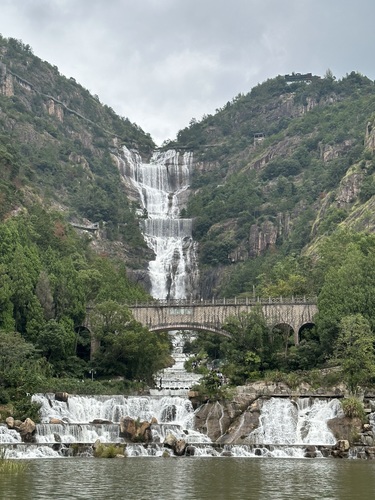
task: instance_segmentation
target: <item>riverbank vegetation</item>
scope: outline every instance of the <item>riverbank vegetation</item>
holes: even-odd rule
[[[0,474],[7,474],[12,473],[12,474],[24,472],[27,468],[27,463],[24,461],[18,461],[7,459],[5,455],[5,449],[0,448]]]

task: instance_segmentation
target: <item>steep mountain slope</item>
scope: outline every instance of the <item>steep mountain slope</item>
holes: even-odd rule
[[[102,233],[102,250],[111,253],[116,249],[129,260],[138,259],[141,254],[133,251],[137,247],[148,253],[139,229],[134,207],[129,202],[121,185],[119,173],[110,155],[123,145],[136,148],[146,158],[155,147],[151,137],[127,119],[119,117],[112,109],[100,103],[98,97],[91,94],[73,80],[60,75],[58,69],[36,57],[28,46],[17,40],[0,38],[0,165],[2,173],[0,184],[0,215],[2,219],[13,211],[34,203],[39,203],[64,211],[68,220],[82,225],[105,222],[105,229]],[[103,244],[107,239],[118,242],[117,246]]]
[[[314,254],[317,242],[341,225],[357,231],[373,231],[375,227],[374,207],[375,87],[371,80],[353,71],[338,82],[328,71],[324,78],[312,77],[307,81],[296,78],[291,82],[281,75],[258,85],[245,95],[239,95],[212,115],[206,116],[199,122],[193,119],[189,126],[179,132],[177,140],[165,146],[194,152],[194,171],[188,210],[180,215],[194,218],[194,236],[198,240],[202,296],[264,293],[265,274],[286,256],[295,258]],[[128,120],[117,115],[73,80],[60,75],[58,69],[34,56],[30,47],[17,40],[0,38],[0,216],[3,220],[11,214],[36,203],[62,211],[68,221],[80,225],[99,223],[100,228],[95,243],[100,252],[120,255],[128,267],[143,268],[151,257],[140,231],[132,194],[122,182],[113,154],[118,154],[122,145],[138,150],[144,158],[148,158],[155,146],[150,136]],[[312,283],[296,288],[294,293],[317,292]]]
[[[195,217],[195,236],[200,243],[200,260],[202,268],[202,290],[205,295],[213,290],[218,294],[249,292],[259,283],[258,275],[266,270],[259,266],[265,254],[279,255],[309,253],[317,240],[333,231],[340,223],[356,230],[374,231],[375,227],[374,198],[374,134],[375,84],[367,78],[353,72],[338,82],[328,71],[324,78],[314,77],[308,82],[302,80],[289,83],[285,77],[279,76],[256,87],[248,94],[238,96],[212,116],[207,116],[199,123],[192,120],[190,126],[180,132],[174,146],[193,150],[195,154],[194,194],[189,201],[188,216]],[[246,273],[238,280],[238,264],[248,262]]]

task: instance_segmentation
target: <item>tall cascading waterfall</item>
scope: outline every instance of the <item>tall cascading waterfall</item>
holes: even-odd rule
[[[144,163],[139,154],[124,147],[122,156],[117,158],[120,171],[125,182],[133,187],[138,196],[141,212],[145,217],[142,221],[143,234],[148,245],[153,251],[156,258],[149,263],[149,273],[151,285],[151,294],[154,298],[163,300],[193,298],[196,293],[198,272],[196,254],[196,245],[192,237],[192,220],[180,217],[181,210],[186,207],[192,167],[193,157],[192,153],[187,152],[183,154],[173,150],[154,153],[149,163]]]
[[[162,300],[177,299],[192,299],[196,295],[198,276],[196,245],[192,237],[192,220],[180,217],[181,210],[186,207],[193,161],[193,155],[189,151],[182,154],[174,150],[154,153],[149,163],[144,163],[139,154],[124,147],[123,154],[117,158],[119,168],[125,182],[132,187],[138,195],[141,213],[144,217],[141,223],[144,236],[149,247],[153,250],[155,257],[149,264],[148,272],[151,285],[151,294],[154,298]],[[175,332],[171,337],[174,347],[172,355],[176,362],[174,366],[158,376],[159,384],[159,392],[183,395],[199,377],[193,374],[188,374],[183,367],[186,357],[183,353],[183,337]]]

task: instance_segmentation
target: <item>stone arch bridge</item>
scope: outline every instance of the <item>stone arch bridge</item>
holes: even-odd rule
[[[154,301],[147,303],[142,303],[129,306],[135,319],[151,331],[182,330],[206,331],[227,336],[231,335],[223,329],[223,325],[229,316],[239,317],[243,313],[249,313],[257,308],[261,308],[267,323],[271,328],[277,326],[289,327],[294,333],[295,344],[299,344],[299,335],[302,327],[314,324],[314,316],[317,312],[317,300],[312,298],[295,298],[287,299],[280,297],[279,298],[255,299],[248,298],[220,299],[193,301],[184,300]]]

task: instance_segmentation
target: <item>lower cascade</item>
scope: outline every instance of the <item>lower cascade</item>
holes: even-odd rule
[[[335,444],[335,439],[327,425],[327,421],[335,417],[340,411],[341,407],[339,401],[336,399],[329,401],[316,400],[312,406],[307,398],[303,398],[299,399],[295,402],[288,399],[286,400],[273,398],[263,404],[259,427],[249,435],[249,439],[252,443],[271,444],[297,445],[308,444],[315,445],[320,444],[327,445],[331,445]]]
[[[125,457],[178,455],[197,456],[286,457],[302,458],[306,456],[320,457],[324,456],[324,449],[332,447],[336,441],[327,424],[330,419],[342,415],[341,405],[337,399],[328,400],[301,398],[294,401],[288,398],[273,398],[264,400],[260,406],[259,425],[245,436],[244,414],[236,419],[238,423],[224,426],[219,422],[222,435],[212,441],[206,433],[197,432],[195,421],[202,414],[202,407],[194,409],[189,399],[175,396],[171,397],[79,396],[70,396],[65,400],[58,400],[54,394],[38,394],[33,396],[33,401],[40,404],[41,423],[37,424],[33,442],[23,443],[18,432],[0,425],[0,448],[5,448],[5,458],[24,458],[82,456],[93,456],[95,447],[99,443],[122,444],[125,448]],[[130,439],[125,427],[130,422],[136,427],[149,429],[149,439]],[[205,423],[200,420],[200,427],[209,428],[208,417]],[[314,454],[306,455],[306,450],[314,447]],[[226,439],[231,431],[231,440]],[[223,406],[220,413],[225,414]]]

